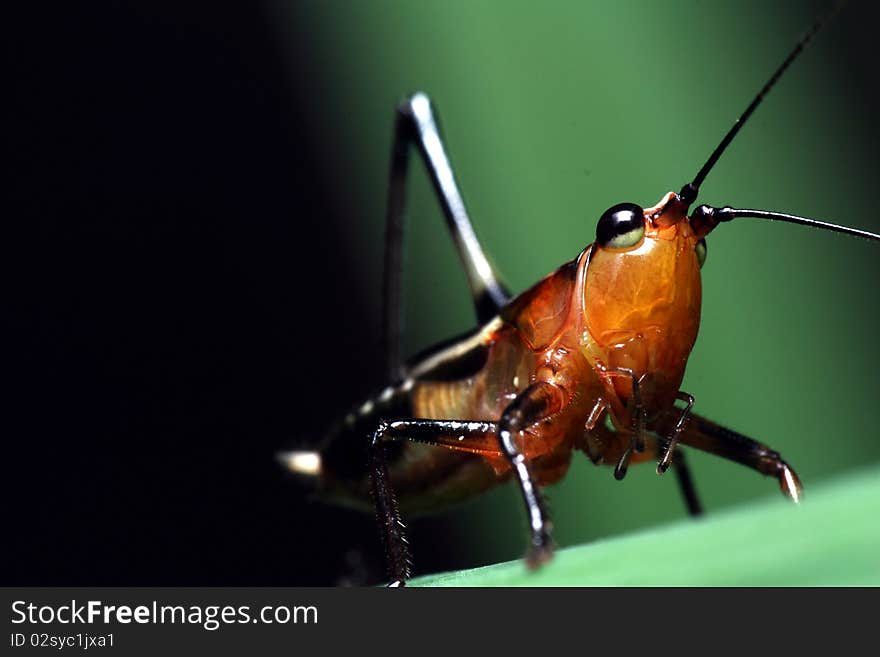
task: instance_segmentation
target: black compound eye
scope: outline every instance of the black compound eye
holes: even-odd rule
[[[602,214],[597,225],[596,236],[599,245],[606,248],[619,249],[629,248],[638,245],[644,236],[644,216],[642,208],[632,203],[622,203],[611,207]]]

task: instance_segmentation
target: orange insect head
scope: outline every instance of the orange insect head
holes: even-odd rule
[[[585,278],[584,299],[585,344],[589,352],[611,370],[626,368],[642,379],[647,405],[663,404],[667,397],[674,397],[683,376],[686,362],[697,336],[701,303],[700,253],[701,237],[694,232],[687,218],[687,205],[670,191],[656,206],[644,210],[633,204],[621,204],[608,209],[600,219]],[[614,383],[618,395],[625,400],[631,396],[631,379],[616,376]]]

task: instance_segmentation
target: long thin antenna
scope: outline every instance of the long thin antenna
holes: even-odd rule
[[[736,218],[746,217],[788,222],[831,231],[876,241],[880,241],[880,235],[867,231],[791,214],[769,211],[750,209],[738,209],[727,206],[720,208],[705,205],[701,205],[696,208],[690,220],[698,226],[705,225],[713,227],[719,223],[732,220]]]
[[[696,199],[701,185],[710,171],[745,123],[767,94],[774,86],[791,64],[810,42],[819,30],[834,16],[845,2],[837,2],[828,12],[818,18],[809,30],[800,40],[754,98],[712,153],[709,158],[691,182],[685,185],[679,193],[679,200],[690,206]]]

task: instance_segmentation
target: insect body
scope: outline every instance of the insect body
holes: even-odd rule
[[[655,459],[659,474],[673,466],[691,513],[701,512],[679,444],[711,452],[776,478],[784,494],[798,502],[802,487],[792,468],[772,449],[691,412],[695,398],[680,388],[688,358],[698,334],[701,300],[700,269],[706,258],[706,236],[721,222],[747,217],[787,221],[880,240],[880,236],[801,217],[766,211],[694,205],[702,182],[757,105],[822,24],[820,20],[767,82],[694,179],[678,192],[667,192],[653,208],[624,203],[612,206],[598,220],[595,242],[538,284],[512,299],[482,251],[466,212],[427,97],[417,93],[398,107],[389,191],[384,318],[390,377],[396,382],[361,405],[332,430],[319,450],[290,452],[283,457],[293,471],[316,476],[323,495],[353,505],[375,504],[394,582],[401,583],[409,576],[409,552],[400,514],[442,508],[511,478],[517,483],[530,522],[528,564],[536,566],[552,556],[550,525],[539,489],[565,475],[574,450],[583,451],[595,464],[608,464],[621,480],[630,464]],[[405,185],[411,144],[416,146],[425,160],[467,275],[480,325],[474,332],[437,347],[402,365],[399,354],[400,258]]]

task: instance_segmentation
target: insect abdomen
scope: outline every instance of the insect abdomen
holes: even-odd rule
[[[411,403],[414,416],[435,419],[480,420],[497,421],[505,407],[528,385],[535,366],[534,354],[526,347],[513,327],[505,325],[494,333],[491,341],[486,347],[487,352],[485,362],[479,371],[464,379],[452,381],[436,381],[429,378],[415,381],[411,395]]]

